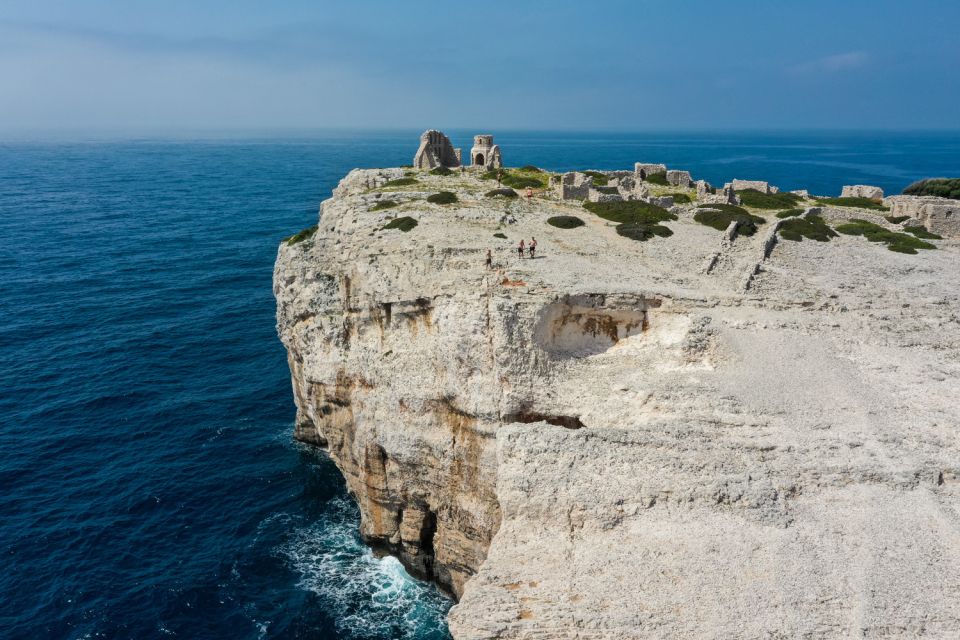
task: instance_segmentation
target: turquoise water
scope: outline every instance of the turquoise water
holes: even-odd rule
[[[0,637],[13,638],[444,638],[448,600],[430,585],[411,580],[393,558],[375,558],[357,538],[358,515],[333,464],[323,455],[292,442],[293,407],[284,352],[275,335],[271,289],[272,266],[279,239],[315,222],[319,203],[350,168],[409,164],[419,131],[268,138],[180,140],[19,141],[0,144],[0,536],[5,569],[0,575]],[[894,193],[918,177],[960,174],[960,134],[570,134],[497,133],[508,165],[536,164],[550,169],[631,168],[634,161],[667,162],[718,184],[735,177],[767,179],[780,186],[833,195],[849,183],[877,184]],[[452,132],[455,144],[469,149],[471,132]]]

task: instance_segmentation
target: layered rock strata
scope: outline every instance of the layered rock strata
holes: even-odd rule
[[[381,187],[400,170],[353,171],[322,207],[318,231],[310,240],[280,247],[274,277],[279,335],[287,349],[297,410],[296,436],[327,448],[361,507],[363,538],[398,557],[417,574],[437,580],[460,599],[449,616],[455,638],[716,638],[955,637],[960,631],[960,391],[960,246],[949,239],[918,255],[895,254],[860,237],[842,236],[828,243],[779,241],[765,230],[746,238],[696,224],[691,208],[677,207],[672,236],[640,243],[617,235],[612,225],[551,193],[510,201],[483,197],[490,185],[474,176],[433,177],[422,173],[409,192]],[[521,237],[538,239],[538,258],[519,260],[513,247]],[[443,189],[458,193],[457,205],[428,205],[423,196]],[[578,215],[587,225],[563,230],[545,224],[554,215]],[[382,228],[394,216],[413,216],[419,224],[409,233]],[[483,268],[486,249],[493,249],[494,270]],[[371,212],[385,198],[399,206]]]

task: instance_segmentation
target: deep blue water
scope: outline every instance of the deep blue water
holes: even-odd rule
[[[403,165],[411,160],[419,131],[230,140],[22,141],[0,143],[0,554],[0,638],[445,638],[444,614],[450,603],[429,585],[410,580],[394,559],[376,559],[357,539],[358,514],[330,460],[291,441],[294,411],[283,349],[275,336],[270,277],[278,239],[315,222],[318,204],[350,167]],[[535,164],[552,169],[632,167],[634,161],[667,162],[718,184],[735,177],[768,179],[779,186],[833,194],[845,183],[877,184],[894,193],[918,177],[960,174],[960,134],[537,134],[497,133],[508,165]],[[470,132],[454,132],[454,143],[468,149]]]

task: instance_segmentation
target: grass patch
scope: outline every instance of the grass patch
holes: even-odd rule
[[[407,186],[415,184],[419,184],[417,178],[407,177],[391,180],[387,182],[382,186],[385,188],[392,187]]]
[[[299,232],[284,239],[284,240],[288,246],[292,246],[303,241],[311,239],[318,229],[318,225],[314,225],[304,229]]]
[[[921,180],[910,185],[901,192],[906,195],[927,196],[937,196],[947,198],[960,200],[960,178],[935,178]]]
[[[754,189],[747,189],[737,192],[743,206],[747,206],[762,209],[788,209],[793,207],[804,198],[797,195],[787,192],[772,194],[766,194]]]
[[[441,176],[448,176],[454,173],[453,171],[448,168],[444,166],[440,166],[433,169],[428,172],[432,175]]]
[[[621,224],[656,224],[663,221],[676,220],[677,216],[663,208],[652,204],[640,201],[621,201],[617,202],[584,202],[583,207],[603,219]]]
[[[892,224],[898,225],[909,219],[912,216],[903,215],[905,216],[884,216],[885,219]]]
[[[873,223],[855,218],[848,223],[839,225],[835,228],[837,232],[847,235],[856,235],[863,236],[871,242],[880,242],[886,244],[889,250],[907,254],[916,254],[918,249],[936,249],[936,246],[905,233],[893,232]]]
[[[675,204],[682,204],[691,203],[692,199],[690,195],[686,193],[671,193],[667,195],[673,198]]]
[[[533,188],[542,188],[546,186],[546,181],[539,169],[535,172],[522,169],[520,170],[503,170],[503,174],[501,180],[502,185],[516,189]],[[485,180],[497,180],[499,170],[489,170],[479,176]]]
[[[519,171],[526,172],[537,173],[541,173],[542,171],[541,169],[535,166],[531,165],[525,165],[520,167]]]
[[[645,241],[655,236],[666,237],[673,235],[672,230],[665,226],[656,224],[644,224],[629,223],[617,225],[616,230],[618,235],[637,241]]]
[[[726,204],[709,205],[702,205],[694,216],[695,221],[715,229],[723,231],[735,220],[739,222],[738,234],[749,236],[756,234],[758,224],[762,224],[766,222],[764,218],[751,214],[739,206]]]
[[[785,239],[795,241],[802,241],[804,237],[821,242],[826,242],[839,235],[833,229],[829,227],[821,217],[817,216],[811,216],[807,218],[791,218],[782,223],[779,229],[780,236]]]
[[[493,237],[501,239],[507,239],[506,235],[500,232],[493,233]]]
[[[930,232],[926,228],[917,226],[918,227],[908,227],[904,228],[904,231],[911,234],[916,237],[922,239],[941,240],[944,238],[937,234]]]
[[[416,219],[406,216],[392,220],[382,228],[385,229],[398,229],[404,232],[408,232],[417,226],[418,222]]]
[[[458,202],[457,194],[447,191],[441,191],[427,197],[426,201],[435,204],[445,205]]]
[[[387,199],[378,201],[369,211],[378,211],[393,208],[399,205],[396,201]]]
[[[519,197],[517,193],[514,189],[508,188],[500,188],[491,190],[485,193],[485,197],[499,197],[514,198]]]
[[[546,220],[547,224],[562,229],[571,229],[584,226],[585,222],[581,219],[575,216],[553,216]]]
[[[593,178],[593,186],[600,187],[608,185],[609,181],[608,176],[600,172],[594,171],[583,171],[584,174]]]
[[[878,211],[889,211],[889,208],[884,206],[880,202],[866,198],[860,197],[837,197],[833,198],[825,198],[817,200],[822,204],[844,207],[851,207],[867,209]]]
[[[652,184],[664,186],[669,186],[665,172],[659,172],[647,175],[644,179],[644,181]]]
[[[804,209],[796,208],[786,210],[776,213],[776,217],[782,219],[800,216],[804,211]]]

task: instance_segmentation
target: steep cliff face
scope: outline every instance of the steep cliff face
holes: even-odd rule
[[[540,199],[510,203],[483,197],[488,185],[468,175],[443,178],[421,174],[410,192],[382,186],[402,170],[353,171],[324,205],[315,236],[279,250],[274,279],[280,337],[287,348],[296,405],[298,438],[327,448],[361,507],[363,537],[462,598],[450,615],[456,638],[678,637],[799,637],[947,635],[960,628],[960,514],[957,426],[960,331],[955,243],[915,257],[891,253],[859,238],[770,244],[770,235],[724,240],[723,233],[695,223],[684,209],[671,237],[640,243],[618,236],[604,221],[568,203]],[[573,213],[586,219],[587,226],[566,231],[545,225],[547,216]],[[540,241],[537,260],[517,260],[512,247],[520,237]],[[425,203],[422,196],[441,189],[457,191],[461,202],[445,207]],[[410,233],[381,228],[395,214],[420,220]],[[494,249],[495,270],[483,268],[486,249]],[[372,212],[387,197],[399,206]]]

